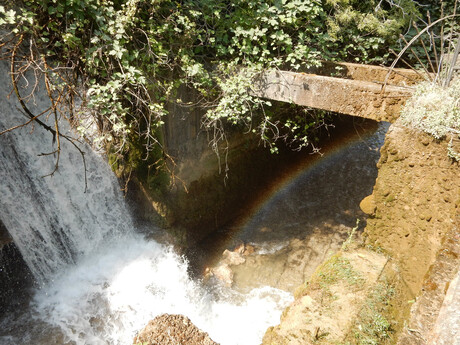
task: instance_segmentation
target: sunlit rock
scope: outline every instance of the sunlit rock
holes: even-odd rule
[[[233,272],[229,266],[229,265],[224,263],[217,266],[215,267],[207,270],[206,275],[208,277],[213,276],[224,283],[226,286],[230,287],[233,283]]]
[[[242,255],[241,253],[233,251],[233,252],[228,251],[230,250],[225,250],[222,255],[225,263],[229,265],[238,265],[244,263],[246,260]]]
[[[368,215],[374,215],[376,210],[376,206],[374,200],[374,196],[371,194],[363,199],[360,203],[360,205],[359,205],[361,210]]]
[[[218,345],[207,334],[196,327],[187,317],[180,315],[163,314],[150,321],[147,325],[134,339],[133,344],[152,345],[156,344],[169,345],[183,344],[192,345]]]

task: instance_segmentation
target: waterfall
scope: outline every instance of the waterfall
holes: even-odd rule
[[[54,170],[56,155],[40,155],[52,152],[56,147],[49,132],[36,124],[22,127],[0,136],[0,218],[6,227],[38,283],[30,306],[21,317],[0,320],[0,344],[43,345],[73,343],[79,345],[113,345],[130,344],[136,331],[140,330],[149,320],[162,313],[177,313],[186,315],[199,327],[221,344],[259,344],[266,329],[278,322],[282,310],[292,299],[291,294],[272,288],[259,288],[245,294],[217,285],[211,290],[188,276],[187,262],[168,246],[146,240],[134,231],[132,221],[126,207],[117,181],[104,159],[91,151],[90,147],[82,144],[86,159],[88,188],[86,193],[84,171],[81,154],[65,141],[61,141],[61,151],[58,170],[51,176],[47,176]],[[12,86],[3,82],[0,86],[0,131],[27,122],[14,95],[8,98]],[[43,87],[28,104],[31,111],[38,114],[50,105]],[[5,78],[8,74],[7,63],[0,62],[0,72]],[[70,129],[63,124],[60,130],[70,134]]]
[[[52,143],[52,135],[37,124],[26,126],[0,136],[0,196],[0,216],[27,264],[38,282],[42,285],[51,276],[64,266],[74,263],[99,246],[104,241],[127,232],[132,226],[129,214],[124,206],[118,183],[104,160],[98,156],[86,145],[79,144],[85,153],[87,169],[88,192],[85,193],[85,182],[83,162],[80,153],[65,140],[61,140],[61,151],[58,168],[53,176],[48,176],[54,169],[57,154],[41,155],[55,151],[57,145]],[[28,120],[21,112],[19,104],[14,94],[7,98],[12,89],[11,84],[3,82],[0,86],[0,131],[23,123]],[[38,91],[27,105],[37,115],[50,105],[46,93]],[[8,76],[7,64],[3,62],[0,68],[1,75]],[[62,121],[60,131],[69,134],[69,127]],[[24,95],[31,90],[24,90]]]

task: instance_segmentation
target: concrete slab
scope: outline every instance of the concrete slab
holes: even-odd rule
[[[252,93],[257,96],[278,101],[294,103],[300,105],[344,114],[372,119],[378,121],[384,121],[393,122],[398,118],[401,107],[412,94],[412,89],[408,87],[388,85],[383,89],[382,84],[372,82],[339,78],[286,71],[278,71],[273,70],[261,73],[255,81]]]

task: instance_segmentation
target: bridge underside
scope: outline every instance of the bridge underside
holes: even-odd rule
[[[267,71],[258,76],[254,84],[253,94],[263,98],[292,103],[300,105],[344,114],[372,119],[378,121],[385,121],[392,122],[398,118],[402,106],[412,94],[413,90],[409,85],[422,78],[410,70],[397,70],[390,79],[390,83],[383,88],[383,83],[388,70],[382,67],[352,64],[340,64],[339,77],[312,74],[308,73],[284,71]]]

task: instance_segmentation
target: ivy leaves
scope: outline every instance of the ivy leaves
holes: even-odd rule
[[[415,10],[413,0],[400,0],[400,8],[377,8],[378,1],[335,0],[209,0],[24,0],[20,3],[6,0],[6,6],[0,6],[0,27],[29,36],[36,52],[48,58],[49,64],[62,65],[74,72],[72,85],[80,84],[87,90],[85,102],[99,128],[101,140],[108,142],[119,160],[123,160],[130,155],[130,141],[142,142],[147,160],[153,146],[161,144],[155,137],[166,113],[167,103],[182,102],[176,98],[178,87],[186,85],[198,91],[201,106],[208,110],[203,120],[207,127],[222,133],[226,123],[244,126],[247,131],[255,132],[274,149],[273,142],[278,137],[280,127],[291,130],[294,138],[304,145],[307,138],[294,122],[275,121],[263,110],[270,103],[251,95],[252,78],[264,68],[298,69],[303,66],[319,66],[321,59],[347,58],[354,53],[359,60],[371,61],[387,45],[388,38],[399,31],[407,19],[405,14]],[[308,129],[316,127],[309,122]],[[314,120],[321,124],[322,117]]]
[[[218,56],[226,60],[230,59],[241,64],[259,64],[263,66],[277,66],[287,62],[292,65],[301,60],[306,64],[314,59],[306,53],[312,50],[318,50],[320,45],[315,34],[319,32],[321,27],[321,20],[325,15],[319,2],[315,1],[289,0],[273,1],[236,0],[227,8],[219,22],[215,23],[215,42]],[[212,11],[214,4],[210,7],[203,6],[204,19],[210,18],[214,15]]]

